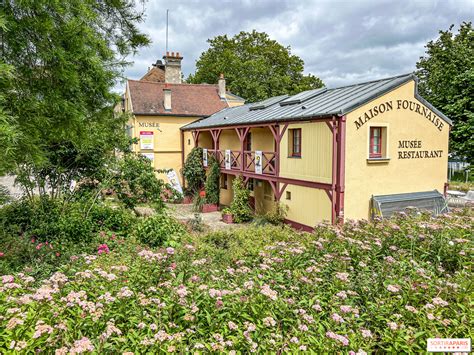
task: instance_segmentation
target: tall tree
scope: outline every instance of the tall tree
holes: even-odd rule
[[[439,31],[440,36],[436,40],[428,42],[426,46],[426,54],[417,64],[417,74],[420,80],[419,90],[421,95],[453,120],[450,141],[450,151],[460,157],[465,157],[470,163],[474,165],[474,31],[471,22],[463,22],[460,26],[457,34],[452,32],[454,24],[446,31]]]
[[[241,32],[230,39],[226,34],[208,40],[210,47],[207,51],[203,52],[196,63],[196,73],[188,77],[188,82],[195,83],[216,83],[221,72],[225,74],[227,86],[234,93],[244,98],[250,102],[260,101],[269,97],[284,94],[294,94],[306,90],[323,87],[322,81],[313,75],[304,75],[304,61],[296,55],[291,54],[290,47],[285,47],[274,40],[271,40],[267,34],[253,30],[252,32]]]
[[[18,130],[15,124],[15,121],[9,112],[4,109],[5,97],[5,93],[11,90],[11,85],[14,77],[13,72],[13,67],[4,63],[2,59],[0,59],[0,148],[0,175],[4,174],[9,169],[13,167],[17,143],[19,137]],[[0,16],[0,31],[6,31],[6,26],[5,19]]]
[[[3,92],[3,99],[0,103],[0,112],[8,112],[9,121],[16,130],[15,134],[1,130],[0,142],[17,137],[14,147],[11,151],[14,156],[15,167],[11,170],[23,177],[23,182],[29,186],[68,183],[70,178],[96,170],[96,166],[101,166],[119,142],[123,142],[123,120],[114,115],[113,109],[119,98],[112,90],[127,63],[123,58],[150,42],[138,29],[136,24],[142,20],[142,12],[138,11],[135,0],[3,0],[0,15],[4,22],[0,38],[1,64],[13,70],[14,80],[9,81],[9,89]]]

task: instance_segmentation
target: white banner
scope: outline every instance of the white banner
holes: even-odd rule
[[[140,148],[144,150],[153,150],[154,148],[154,132],[150,131],[140,131]]]
[[[208,166],[208,151],[207,149],[203,149],[203,166],[206,167]]]
[[[231,170],[231,150],[225,150],[225,169],[227,170]]]
[[[167,177],[169,181],[169,183],[174,189],[182,194],[183,192],[178,176],[175,170],[172,170],[167,173]]]
[[[262,174],[263,172],[263,155],[262,151],[255,151],[255,173],[258,174]]]

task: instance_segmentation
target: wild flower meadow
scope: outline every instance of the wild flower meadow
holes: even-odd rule
[[[101,245],[96,254],[77,256],[46,280],[38,281],[25,274],[2,275],[0,290],[0,351],[15,353],[40,351],[58,354],[101,353],[215,352],[236,353],[316,352],[361,354],[376,352],[423,352],[428,337],[473,337],[473,281],[472,266],[474,217],[458,214],[438,217],[402,215],[389,221],[349,222],[342,227],[319,225],[313,234],[299,234],[287,228],[275,227],[251,227],[245,232],[233,231],[234,240],[239,241],[242,233],[254,236],[255,249],[242,250],[237,256],[216,260],[206,239],[193,238],[176,248],[151,249],[127,241],[112,248]],[[259,238],[262,234],[271,242],[261,246]],[[228,247],[216,244],[215,249]]]

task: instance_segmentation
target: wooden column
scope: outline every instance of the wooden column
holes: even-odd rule
[[[337,133],[337,143],[338,147],[337,152],[337,167],[336,196],[336,212],[337,222],[343,223],[344,219],[344,203],[345,181],[345,152],[346,130],[346,115],[339,118]]]
[[[285,133],[287,129],[289,124],[285,123],[282,129],[280,129],[280,125],[276,125],[274,126],[270,125],[269,127],[271,131],[274,138],[275,164],[275,175],[278,179],[280,172],[280,151],[281,153],[280,145],[282,138]],[[280,190],[279,182],[277,181],[274,188],[274,192],[277,191],[275,194],[276,201],[279,201],[284,190],[286,188],[287,184],[284,185],[281,191]]]
[[[210,131],[213,141],[214,156],[220,165],[219,158],[219,138],[222,131],[222,129],[218,129],[214,130],[210,130]]]
[[[245,165],[246,161],[245,162],[244,145],[245,139],[250,129],[250,127],[236,127],[235,130],[239,138],[240,142],[240,151],[241,157],[240,155],[241,165],[240,169],[243,173]]]
[[[331,195],[331,220],[332,224],[336,224],[336,186],[338,166],[337,161],[337,121],[334,115],[330,123],[326,123],[330,126],[332,133],[332,172]]]
[[[194,146],[197,147],[198,147],[198,143],[199,139],[200,131],[198,131],[194,130],[193,132],[192,130],[192,134],[194,142]]]

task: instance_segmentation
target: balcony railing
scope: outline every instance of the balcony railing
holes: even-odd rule
[[[242,171],[244,172],[257,173],[255,166],[255,151],[244,151],[242,156],[242,152],[237,150],[230,150],[230,170]],[[262,151],[262,174],[267,175],[276,176],[276,170],[275,166],[276,162],[276,156],[275,152],[268,152]],[[221,169],[226,170],[225,154],[225,150],[208,150],[208,155],[214,155],[219,163]]]

